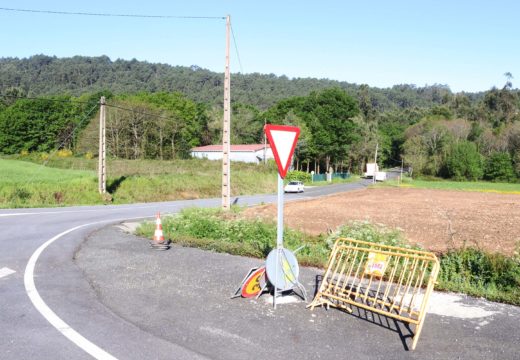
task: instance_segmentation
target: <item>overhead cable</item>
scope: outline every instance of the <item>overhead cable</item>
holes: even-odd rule
[[[102,13],[80,12],[54,11],[52,10],[23,9],[17,8],[8,8],[0,7],[0,11],[24,12],[31,13],[39,13],[61,15],[93,16],[104,17],[120,17],[143,18],[172,19],[225,19],[225,17],[209,16],[193,16],[171,15],[157,15],[135,14]]]

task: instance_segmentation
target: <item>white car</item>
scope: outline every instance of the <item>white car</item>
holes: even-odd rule
[[[304,186],[303,182],[299,181],[290,181],[284,188],[284,192],[288,193],[289,192],[293,192],[297,193],[304,192]]]

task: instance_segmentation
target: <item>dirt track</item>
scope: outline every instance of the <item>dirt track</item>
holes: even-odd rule
[[[354,220],[365,220],[395,228],[401,228],[410,243],[417,243],[430,250],[440,252],[454,247],[471,246],[512,256],[516,242],[520,242],[520,195],[515,195],[475,192],[392,188],[390,189],[368,189],[344,193],[319,199],[285,203],[284,212],[285,224],[291,228],[298,229],[311,234],[320,234]],[[276,218],[276,205],[265,205],[246,210],[246,216],[251,217]]]

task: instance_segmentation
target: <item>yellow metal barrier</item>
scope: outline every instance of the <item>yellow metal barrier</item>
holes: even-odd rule
[[[349,305],[354,305],[367,310],[416,325],[411,350],[415,348],[421,332],[430,296],[437,278],[439,267],[439,263],[435,255],[431,253],[392,246],[383,245],[350,239],[341,238],[336,241],[330,256],[326,272],[315,298],[309,306],[311,310],[320,305],[332,306],[353,312]]]

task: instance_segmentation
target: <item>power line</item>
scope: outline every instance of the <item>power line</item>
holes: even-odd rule
[[[97,109],[99,104],[96,104],[87,112],[79,122],[65,138],[60,144],[58,144],[57,148],[49,154],[48,158],[44,160],[44,161],[40,166],[39,170],[47,166],[47,165],[50,160],[59,150],[61,148],[75,135],[77,131],[84,122],[85,120],[89,119],[93,112]],[[29,179],[25,181],[25,184],[29,184],[33,181],[37,174],[36,171]]]
[[[8,95],[0,94],[0,97],[21,100],[45,101],[52,102],[66,103],[65,102],[80,104],[92,104],[92,102],[81,101],[72,99],[57,99],[45,98],[29,97],[13,95]]]
[[[89,105],[93,102],[78,101],[70,99],[71,100],[64,99],[60,100],[56,99],[40,98],[35,98],[19,96],[11,95],[6,95],[0,94],[0,97],[17,99],[18,100],[46,101],[51,102],[64,103],[81,104],[85,104]],[[136,110],[131,108],[127,108],[117,105],[110,104],[106,103],[105,106],[115,108],[122,110],[127,111],[138,114],[156,118],[160,118],[168,120],[172,117],[168,117]],[[97,101],[95,106],[99,106],[99,101]]]
[[[113,105],[106,103],[105,105],[108,107],[110,107],[122,110],[131,112],[136,114],[148,116],[158,118],[169,120],[173,117],[167,117],[155,114],[147,113],[148,112],[136,111],[135,109],[127,108],[122,107],[117,105]]]
[[[116,17],[139,18],[145,18],[168,19],[225,19],[225,17],[209,16],[192,16],[170,15],[156,15],[134,14],[103,13],[79,12],[56,11],[48,10],[25,9],[15,8],[6,8],[0,7],[0,11],[22,12],[31,13],[38,13],[60,15],[92,16],[105,17]]]
[[[230,24],[232,36],[233,37],[233,41],[238,60],[241,73],[243,73],[243,70],[241,61],[240,57],[236,40],[234,31],[232,25]]]

